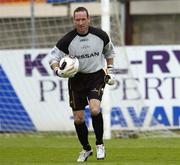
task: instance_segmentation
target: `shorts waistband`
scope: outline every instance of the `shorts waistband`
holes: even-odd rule
[[[103,71],[104,73],[104,71],[105,70],[101,69],[95,72],[89,73],[85,73],[79,72],[76,74],[81,75],[85,75],[83,76],[89,75],[93,75]]]

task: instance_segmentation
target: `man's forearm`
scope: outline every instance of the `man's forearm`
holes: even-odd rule
[[[107,61],[107,66],[110,65],[114,65],[114,59],[113,58],[109,58],[105,60]]]

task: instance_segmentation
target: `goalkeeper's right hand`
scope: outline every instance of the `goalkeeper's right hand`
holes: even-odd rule
[[[59,77],[66,78],[63,76],[65,76],[62,71],[62,69],[61,71],[59,67],[55,67],[54,70],[55,74]]]
[[[54,70],[55,73],[58,77],[65,78],[73,77],[75,75],[76,71],[74,68],[74,66],[69,67],[71,68],[66,69],[62,69],[58,67],[55,67]]]
[[[105,83],[109,85],[114,85],[116,82],[115,76],[114,76],[113,72],[114,68],[113,65],[108,65],[107,71],[107,75],[105,77]]]

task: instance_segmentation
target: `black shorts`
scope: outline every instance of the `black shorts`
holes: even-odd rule
[[[68,83],[69,94],[69,98],[70,106],[72,107],[73,111],[80,110],[84,110],[86,105],[88,105],[88,100],[93,99],[97,99],[101,101],[103,93],[103,90],[105,86],[104,77],[105,79],[105,73],[103,69],[98,71],[97,72],[85,74],[81,73],[77,73],[73,78],[69,78]]]

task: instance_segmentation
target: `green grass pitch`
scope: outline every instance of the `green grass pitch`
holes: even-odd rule
[[[93,156],[89,157],[87,161],[83,163],[76,163],[77,157],[81,148],[78,141],[76,137],[47,136],[20,136],[8,137],[0,134],[0,165],[74,165],[78,164],[95,165],[180,165],[180,138],[165,138],[143,139],[117,139],[105,140],[106,152],[106,160],[96,160],[95,153],[95,148],[94,144],[95,140],[92,136],[90,139],[91,144],[94,150]]]

